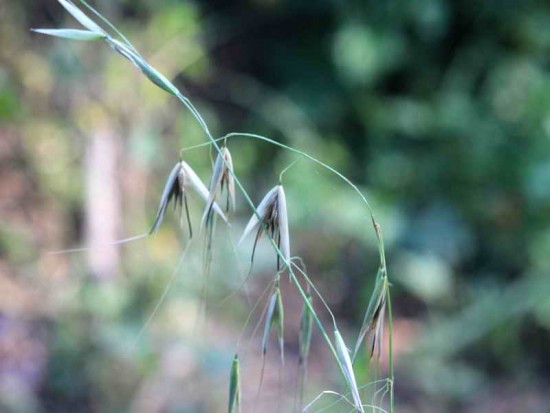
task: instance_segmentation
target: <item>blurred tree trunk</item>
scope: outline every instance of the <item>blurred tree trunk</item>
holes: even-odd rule
[[[86,245],[90,246],[88,257],[89,268],[93,276],[102,279],[112,278],[118,271],[120,260],[119,250],[110,244],[120,236],[119,226],[121,221],[121,207],[119,193],[119,183],[118,176],[119,152],[116,138],[111,128],[106,126],[96,130],[90,138],[86,151]]]

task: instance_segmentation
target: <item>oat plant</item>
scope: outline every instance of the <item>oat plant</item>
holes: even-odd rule
[[[282,362],[284,358],[284,334],[283,299],[279,285],[280,276],[287,275],[301,297],[303,304],[299,342],[300,346],[299,367],[304,377],[307,372],[307,361],[310,350],[313,324],[317,327],[336,365],[341,373],[345,390],[344,394],[326,390],[305,406],[299,401],[301,411],[309,411],[321,397],[337,396],[337,400],[328,407],[343,402],[349,404],[353,411],[363,413],[367,410],[386,411],[375,403],[378,399],[379,403],[385,394],[389,394],[389,412],[394,413],[394,384],[392,338],[392,317],[389,280],[387,273],[382,232],[365,197],[357,187],[338,171],[307,153],[261,135],[248,133],[230,133],[217,139],[213,136],[203,118],[190,100],[168,79],[148,63],[127,38],[109,21],[84,0],[80,0],[80,7],[68,0],[57,0],[85,29],[32,29],[41,34],[80,41],[102,41],[123,57],[130,61],[144,76],[161,89],[177,98],[192,115],[204,133],[207,141],[195,147],[209,146],[215,151],[216,159],[208,188],[185,160],[179,159],[169,175],[160,198],[157,214],[149,233],[116,242],[125,242],[151,235],[157,232],[171,203],[180,210],[182,226],[185,218],[189,239],[194,235],[187,198],[194,191],[205,203],[201,226],[205,240],[204,269],[208,272],[212,254],[212,240],[217,216],[229,224],[229,212],[235,209],[236,188],[240,193],[253,213],[240,240],[255,233],[254,247],[251,252],[251,265],[254,258],[255,249],[260,238],[264,234],[277,256],[277,266],[266,307],[261,351],[265,356],[269,334],[276,329]],[[369,303],[352,352],[345,341],[328,306],[306,272],[296,264],[297,259],[291,257],[288,213],[284,188],[280,182],[267,193],[257,207],[234,172],[232,158],[227,145],[234,138],[246,138],[264,141],[289,151],[324,168],[341,179],[354,190],[363,202],[372,221],[378,244],[380,262],[373,293]],[[385,321],[387,315],[388,333],[387,353],[389,364],[387,378],[359,385],[354,370],[354,361],[365,340],[371,363],[376,364],[382,350],[382,332]],[[242,394],[239,355],[236,354],[230,366],[228,408],[228,413],[239,412],[242,405]],[[316,305],[319,301],[332,317],[332,332],[322,323]],[[372,403],[365,403],[361,391],[368,387],[378,388],[372,393]]]

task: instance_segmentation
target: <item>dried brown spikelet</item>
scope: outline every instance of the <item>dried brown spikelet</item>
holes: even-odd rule
[[[352,359],[355,360],[360,348],[362,342],[366,337],[368,356],[372,359],[376,353],[378,357],[381,355],[383,330],[386,306],[387,302],[386,297],[388,286],[388,282],[384,269],[379,269],[373,293],[366,311],[361,329],[357,340]]]

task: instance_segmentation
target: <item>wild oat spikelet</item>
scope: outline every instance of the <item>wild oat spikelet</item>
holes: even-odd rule
[[[357,413],[364,413],[364,409],[361,400],[359,390],[357,385],[352,363],[350,358],[349,351],[339,331],[336,329],[334,333],[335,339],[335,347],[338,358],[342,367],[345,379],[349,390],[352,396],[355,409]]]
[[[203,224],[208,221],[208,218],[212,211],[215,199],[218,192],[226,191],[226,200],[225,211],[229,212],[230,209],[235,210],[235,185],[233,173],[233,164],[232,157],[227,147],[223,146],[220,150],[213,168],[212,178],[210,183],[209,194],[202,220]]]
[[[203,270],[206,275],[209,271],[212,255],[212,246],[215,223],[215,218],[214,209],[216,205],[215,200],[218,193],[225,191],[227,196],[225,209],[228,213],[230,208],[235,209],[235,186],[233,172],[233,164],[231,154],[225,145],[220,150],[214,166],[211,179],[209,193],[201,222],[201,226],[205,231],[203,261]]]
[[[277,284],[271,296],[267,310],[262,343],[262,353],[265,357],[268,347],[269,335],[274,325],[276,326],[282,364],[284,364],[284,308],[280,288]]]
[[[239,359],[238,355],[236,354],[233,359],[230,372],[229,395],[228,409],[228,413],[240,412],[241,402],[240,370],[240,366]]]
[[[185,208],[185,211],[189,229],[190,237],[192,237],[192,230],[187,201],[187,194],[190,189],[194,190],[203,200],[208,201],[209,197],[209,193],[206,187],[190,166],[184,161],[180,161],[173,168],[166,182],[161,198],[155,221],[151,230],[150,234],[156,233],[162,222],[169,203],[173,198],[175,207]],[[227,219],[219,206],[214,201],[213,208],[222,218],[227,223]]]
[[[239,246],[246,236],[256,229],[257,231],[252,254],[252,262],[258,241],[264,230],[267,230],[276,242],[282,254],[286,261],[290,261],[290,246],[288,224],[288,218],[285,193],[282,185],[277,185],[266,194],[256,209],[257,215],[253,214],[247,225],[239,242]],[[280,258],[278,254],[277,261],[277,268],[280,269]]]
[[[367,350],[370,360],[376,355],[380,357],[382,350],[382,344],[384,321],[387,301],[386,300],[387,289],[389,288],[387,278],[383,269],[379,269],[374,290],[367,308],[361,328],[353,354],[352,360],[354,361],[360,349],[361,345],[366,336],[367,346]]]

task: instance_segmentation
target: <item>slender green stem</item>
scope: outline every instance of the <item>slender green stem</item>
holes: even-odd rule
[[[393,316],[391,300],[390,287],[388,279],[386,275],[385,276],[387,285],[386,288],[386,294],[388,317],[388,360],[390,396],[390,408],[389,412],[394,413],[394,371],[393,348]]]
[[[111,29],[125,42],[127,46],[129,46],[132,50],[136,51],[135,47],[132,44],[124,35],[124,34],[117,29],[109,20],[102,15],[86,1],[84,0],[80,0],[80,4],[81,3],[89,10],[95,15],[99,18]]]
[[[313,283],[307,275],[307,273],[301,269],[295,264],[293,264],[300,274],[303,276],[310,288],[314,289],[313,290],[321,301],[323,305],[324,306],[331,317],[333,322],[334,328],[337,329],[337,326],[335,317],[333,313],[330,309],[330,308],[320,293]]]
[[[240,136],[245,137],[249,137],[265,141],[290,151],[300,155],[323,167],[336,175],[354,189],[354,190],[361,198],[367,207],[370,215],[374,223],[374,215],[371,207],[368,201],[359,188],[345,176],[329,165],[306,153],[297,149],[261,135],[249,133],[232,132],[219,139],[226,139],[230,137]]]

